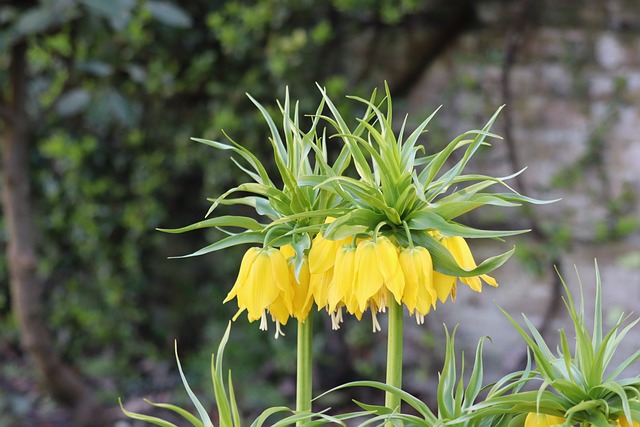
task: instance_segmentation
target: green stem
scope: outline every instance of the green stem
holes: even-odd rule
[[[402,365],[403,343],[403,310],[402,305],[396,302],[392,297],[389,302],[388,327],[387,364],[386,384],[396,388],[401,389],[402,385]],[[385,398],[385,406],[390,409],[399,411],[401,402],[400,396],[386,391]]]
[[[312,343],[313,321],[313,311],[312,309],[304,322],[298,322],[297,351],[297,372],[296,405],[296,410],[300,412],[311,412],[312,388]],[[300,422],[296,425],[302,425],[304,422]]]

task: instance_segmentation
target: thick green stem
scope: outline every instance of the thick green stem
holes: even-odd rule
[[[402,305],[397,303],[392,297],[389,303],[388,326],[387,366],[386,380],[386,384],[400,389],[402,386],[402,365],[403,343],[403,310]],[[401,399],[396,395],[386,391],[385,400],[385,406],[393,410],[400,410]]]
[[[297,351],[297,378],[296,401],[296,411],[311,412],[312,388],[312,343],[313,321],[313,309],[307,317],[304,322],[298,322]],[[298,425],[302,425],[301,421]]]

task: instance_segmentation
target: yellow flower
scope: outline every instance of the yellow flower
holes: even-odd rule
[[[324,239],[320,233],[313,239],[309,254],[310,286],[309,291],[320,311],[328,305],[328,295],[329,287],[332,282],[337,251],[342,245],[350,242],[352,238],[346,238],[339,240],[332,240]]]
[[[455,276],[451,276],[438,272],[434,270],[433,275],[433,286],[436,291],[437,297],[440,301],[444,303],[450,295],[453,302],[455,301],[456,295],[456,283],[457,279]]]
[[[336,254],[334,271],[327,299],[327,311],[333,312],[340,303],[345,304],[348,299],[353,295],[353,284],[355,277],[355,258],[356,248],[350,245],[342,245],[338,250]]]
[[[249,277],[252,265],[260,252],[260,248],[252,247],[246,251],[241,262],[238,276],[234,285],[223,302],[223,304],[238,296],[239,289],[245,286]],[[243,301],[238,300],[238,304],[240,311],[247,309],[244,299]]]
[[[315,301],[319,311],[320,310],[327,307],[328,300],[328,290],[333,277],[334,268],[332,267],[321,273],[310,273],[309,299]]]
[[[322,234],[318,233],[313,240],[309,253],[310,274],[320,274],[332,268],[335,263],[335,255],[337,250],[343,243],[341,242],[333,240],[324,239]]]
[[[354,286],[354,294],[360,311],[364,312],[368,306],[368,300],[381,292],[391,291],[397,302],[401,302],[405,282],[400,265],[397,248],[388,238],[381,236],[376,241],[368,240],[360,242],[357,246],[355,257],[356,269],[356,276]],[[377,306],[382,309],[386,306],[384,301]]]
[[[411,247],[402,249],[399,255],[400,264],[405,280],[405,285],[402,300],[407,307],[410,314],[416,313],[416,319],[420,324],[424,322],[424,317],[435,304],[437,297],[437,293],[433,283],[433,267],[431,255],[425,247]]]
[[[558,425],[562,425],[566,420],[564,417],[554,416],[545,414],[535,413],[528,413],[528,414],[525,420],[524,427],[549,427]]]
[[[450,295],[452,300],[455,300],[456,294],[456,286],[457,278],[454,276],[450,276],[433,270],[433,286],[436,292],[437,297],[443,304]],[[440,243],[448,249],[447,242],[439,231],[429,231],[428,233],[440,241]]]
[[[266,311],[270,312],[277,324],[278,329],[280,324],[285,324],[288,317],[293,311],[292,305],[294,294],[294,289],[291,284],[287,262],[281,251],[270,247],[261,249],[256,247],[248,249],[242,260],[238,277],[232,289],[224,300],[225,303],[236,297],[239,309],[236,315],[247,309],[249,322],[261,319],[261,329],[266,329]]]
[[[477,266],[470,249],[464,238],[457,236],[443,237],[443,243],[450,252],[461,268],[468,270],[474,270]],[[460,277],[461,281],[466,284],[475,291],[480,292],[482,291],[482,284],[480,278],[488,284],[497,288],[498,285],[494,278],[483,273],[482,275],[470,277]]]
[[[292,304],[292,314],[298,321],[303,322],[307,317],[312,305],[312,300],[309,294],[309,289],[310,273],[308,260],[305,256],[297,281],[295,277],[295,250],[289,245],[285,245],[279,249],[287,261],[289,272],[289,277],[294,289],[294,292]]]
[[[640,427],[640,422],[634,421],[630,425],[626,417],[624,415],[619,418],[618,418],[617,422],[618,426],[623,427]]]
[[[356,248],[351,245],[342,245],[338,250],[336,254],[332,278],[328,288],[326,309],[331,315],[333,329],[339,329],[339,325],[342,321],[342,309],[345,305],[350,313],[355,313],[357,310],[357,304],[353,292],[353,287],[356,270],[355,258]]]

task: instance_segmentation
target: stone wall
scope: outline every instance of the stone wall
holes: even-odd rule
[[[517,243],[517,256],[494,273],[501,286],[495,290],[487,286],[481,295],[460,286],[457,301],[439,307],[428,324],[440,347],[443,337],[443,321],[451,328],[459,322],[457,343],[472,357],[477,339],[488,334],[494,343],[487,343],[485,354],[489,378],[496,378],[507,370],[520,367],[525,344],[498,309],[498,305],[520,321],[522,312],[537,326],[548,322],[547,338],[553,343],[559,328],[572,329],[563,307],[545,319],[553,298],[554,273],[548,264],[557,255],[562,274],[576,298],[580,294],[575,266],[581,276],[588,313],[592,310],[595,285],[594,259],[598,260],[603,285],[606,326],[610,327],[621,312],[640,314],[640,125],[640,8],[637,1],[538,1],[522,33],[514,25],[517,2],[484,1],[477,4],[481,27],[458,38],[424,73],[409,96],[405,109],[417,120],[442,105],[427,143],[438,146],[466,130],[480,128],[503,101],[503,65],[508,33],[523,37],[515,53],[515,61],[508,71],[511,93],[507,113],[512,118],[511,141],[497,141],[478,156],[470,168],[493,175],[507,175],[514,172],[507,145],[512,143],[520,165],[528,167],[522,179],[529,196],[544,199],[563,198],[554,204],[534,208],[535,225],[546,235],[543,243],[529,238],[508,239],[507,243],[471,242],[479,258],[501,253]],[[407,386],[429,393],[428,368],[424,354],[424,329],[409,327],[411,369],[418,373],[410,378]],[[469,218],[475,223],[494,224],[503,220],[515,227],[531,224],[525,211],[512,210],[507,216],[488,209]],[[634,328],[616,360],[628,356],[640,346],[640,327]],[[501,135],[506,134],[504,113],[492,130]],[[640,374],[638,363],[628,373]],[[438,370],[441,361],[432,361]]]

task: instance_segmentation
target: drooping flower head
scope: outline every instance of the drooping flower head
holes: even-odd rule
[[[477,265],[466,242],[467,238],[498,238],[524,232],[480,230],[466,226],[454,220],[461,215],[487,204],[514,206],[522,202],[539,202],[513,192],[505,194],[484,192],[494,184],[506,185],[504,179],[480,175],[464,175],[463,171],[469,160],[482,145],[488,145],[485,139],[496,136],[488,131],[498,115],[498,111],[482,130],[469,131],[451,141],[445,148],[435,154],[420,156],[425,147],[418,142],[433,115],[420,123],[412,133],[405,135],[406,118],[398,133],[394,128],[390,93],[387,86],[385,99],[379,103],[374,92],[370,100],[352,97],[366,106],[367,111],[355,130],[350,129],[325,92],[324,100],[333,114],[332,118],[325,117],[349,150],[358,177],[338,176],[324,166],[327,178],[315,186],[329,191],[346,201],[350,208],[344,215],[339,216],[323,230],[323,239],[335,241],[355,235],[364,240],[355,247],[354,272],[347,275],[353,282],[350,287],[343,278],[339,280],[343,295],[350,295],[343,302],[347,312],[358,315],[373,307],[382,312],[390,299],[405,305],[420,323],[438,301],[445,302],[448,298],[455,299],[458,279],[480,293],[482,279],[494,287],[498,283],[487,273],[498,267],[511,255],[511,251],[488,259]],[[460,160],[447,171],[443,168],[453,151],[464,150]]]
[[[280,331],[280,325],[286,325],[289,316],[293,315],[293,305],[295,290],[289,274],[289,269],[284,255],[280,250],[273,248],[266,248],[262,249],[253,247],[249,249],[243,258],[238,277],[233,287],[223,302],[236,298],[238,303],[239,313],[246,309],[249,321],[261,320],[261,329],[266,329],[267,313],[269,313],[276,324],[277,331]]]
[[[424,323],[424,318],[436,304],[437,294],[434,284],[434,274],[433,265],[430,253],[426,248],[420,247],[409,247],[402,249],[399,255],[400,264],[405,278],[405,286],[403,296],[403,301],[412,316],[415,312],[417,323]]]
[[[540,202],[515,193],[504,181],[518,174],[503,178],[463,173],[470,158],[495,135],[489,133],[499,109],[482,129],[465,132],[437,152],[426,154],[432,142],[422,136],[435,113],[424,120],[411,132],[406,132],[406,118],[398,130],[392,116],[392,104],[389,90],[386,85],[384,99],[380,101],[375,90],[369,100],[351,97],[366,108],[354,127],[343,117],[324,89],[320,89],[322,99],[306,131],[301,130],[298,107],[291,104],[287,93],[283,104],[278,104],[283,126],[278,126],[266,109],[251,97],[270,128],[269,142],[278,179],[272,181],[270,173],[254,153],[229,138],[230,143],[195,139],[217,149],[230,151],[239,157],[233,161],[252,179],[227,191],[212,201],[207,217],[224,205],[244,205],[256,209],[253,216],[222,215],[213,217],[184,228],[163,231],[180,232],[209,227],[221,228],[228,236],[192,254],[201,255],[242,244],[261,245],[246,252],[235,285],[225,300],[237,299],[239,310],[246,311],[250,321],[272,317],[280,328],[291,316],[303,323],[312,304],[329,312],[336,328],[344,310],[360,319],[366,311],[371,311],[375,329],[377,312],[383,312],[390,302],[404,304],[419,322],[440,302],[455,298],[457,279],[480,292],[482,279],[493,286],[498,285],[487,273],[500,266],[514,251],[509,251],[476,264],[466,241],[471,238],[498,238],[524,232],[481,230],[456,222],[457,217],[485,205],[516,206],[524,202]],[[510,191],[503,193],[484,191],[497,183]],[[445,168],[454,151],[460,152],[457,162]],[[331,142],[338,147],[331,162],[328,147]]]
[[[305,256],[299,273],[296,278],[295,269],[295,251],[290,245],[286,245],[279,248],[287,260],[290,282],[293,289],[292,310],[291,315],[301,322],[304,322],[312,306],[312,301],[309,297],[309,289],[310,277],[309,262]]]

